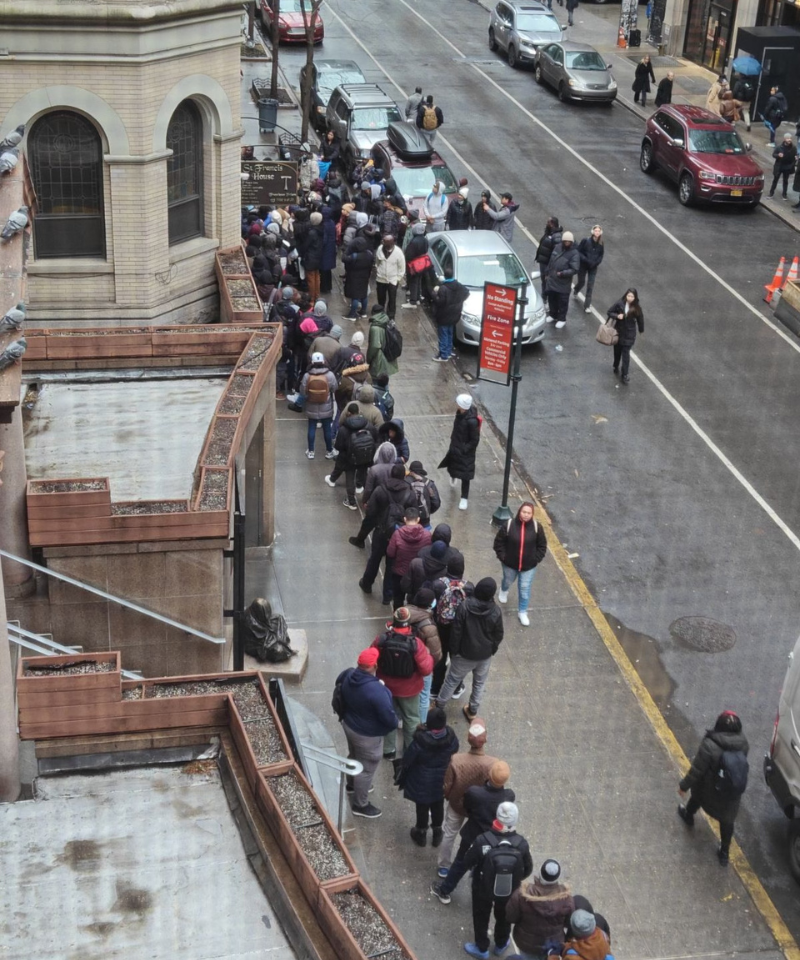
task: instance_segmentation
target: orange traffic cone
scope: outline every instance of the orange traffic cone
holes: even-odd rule
[[[788,283],[797,281],[800,274],[800,257],[795,256],[793,260],[788,274],[782,285],[782,289],[784,289]]]
[[[627,47],[627,43],[623,27],[620,27],[618,33],[618,38],[617,45],[623,49]]]
[[[766,293],[763,299],[768,303],[771,303],[774,294],[776,290],[781,289],[784,274],[785,262],[786,257],[781,257],[779,264],[771,284],[765,286]]]

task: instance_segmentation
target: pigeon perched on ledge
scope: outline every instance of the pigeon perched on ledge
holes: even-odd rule
[[[1,240],[9,240],[22,231],[28,225],[28,215],[29,207],[23,206],[10,215],[0,235]]]
[[[15,147],[20,143],[24,135],[25,129],[25,125],[21,124],[4,139],[0,144],[0,154]]]
[[[27,340],[22,336],[21,338],[9,344],[0,354],[0,372],[20,360],[24,354],[27,348]]]
[[[16,148],[11,148],[4,151],[0,151],[0,175],[4,175],[12,171],[16,166],[19,160],[19,150]]]
[[[11,330],[19,330],[26,318],[26,310],[24,302],[20,301],[16,306],[8,311],[0,320],[0,333],[7,332]]]

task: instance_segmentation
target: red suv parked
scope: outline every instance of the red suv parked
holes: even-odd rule
[[[742,142],[733,125],[707,110],[696,106],[671,104],[660,108],[648,119],[641,149],[640,164],[642,171],[649,174],[659,167],[678,184],[679,202],[686,206],[698,201],[734,203],[755,206],[759,203],[764,187],[764,172],[748,154],[750,147]]]
[[[300,0],[280,0],[278,25],[280,42],[306,43],[306,25],[310,20],[311,9],[312,5],[311,0],[305,0],[305,20],[301,6]],[[268,36],[271,31],[274,12],[271,0],[259,0],[259,6],[262,23]],[[315,22],[313,43],[322,43],[324,37],[324,24],[321,16],[318,12]]]

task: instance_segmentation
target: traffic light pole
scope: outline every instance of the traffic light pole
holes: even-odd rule
[[[525,310],[528,300],[525,294],[526,288],[522,287],[517,303],[519,313],[515,333],[513,367],[511,377],[511,397],[507,435],[502,500],[501,504],[493,513],[492,522],[499,526],[511,519],[512,513],[508,506],[508,498],[513,448],[518,388],[521,377],[521,362],[523,331],[525,319]]]

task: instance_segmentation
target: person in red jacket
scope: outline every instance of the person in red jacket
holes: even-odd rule
[[[431,533],[420,524],[420,512],[417,507],[409,506],[404,511],[404,525],[396,529],[392,536],[387,549],[387,555],[392,561],[391,572],[393,608],[396,609],[404,605],[406,597],[402,581],[409,568],[411,561],[415,559],[421,549],[431,543]]]
[[[393,620],[387,624],[386,631],[377,637],[371,646],[379,649],[377,675],[392,694],[395,711],[402,721],[404,750],[407,750],[420,723],[419,706],[419,695],[423,687],[424,677],[432,673],[434,660],[423,641],[417,638],[410,623],[410,615],[407,608],[401,607],[394,611]],[[384,759],[395,759],[397,750],[396,728],[384,737]]]

